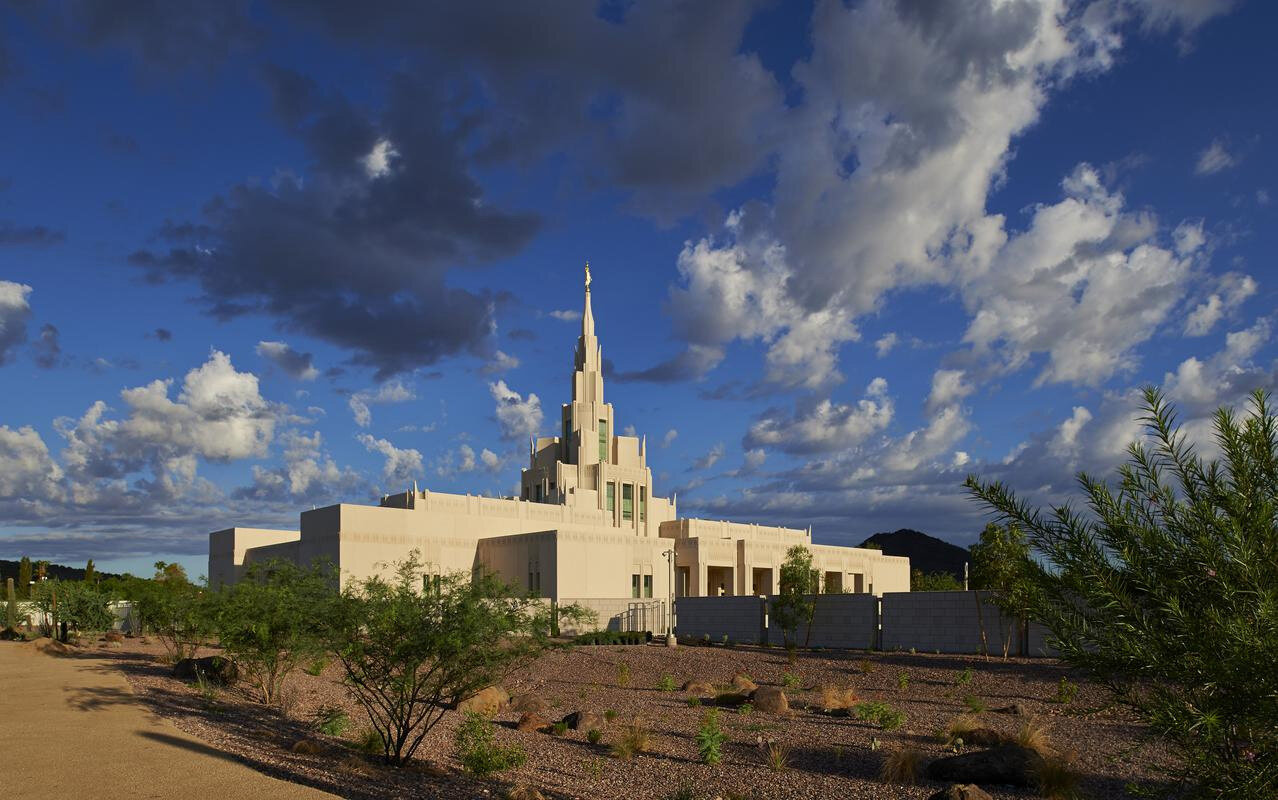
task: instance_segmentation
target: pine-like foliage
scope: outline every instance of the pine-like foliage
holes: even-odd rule
[[[1132,443],[1115,488],[1083,473],[1078,477],[1088,508],[1087,514],[1063,505],[1045,513],[1019,499],[1003,485],[968,478],[969,492],[1008,522],[1018,524],[1047,563],[1031,613],[1049,627],[1065,660],[1088,671],[1146,719],[1155,733],[1176,744],[1182,759],[1178,777],[1193,797],[1278,797],[1278,427],[1265,392],[1254,393],[1246,415],[1218,409],[1213,422],[1221,459],[1206,463],[1181,433],[1173,410],[1157,389],[1145,390],[1146,443]]]

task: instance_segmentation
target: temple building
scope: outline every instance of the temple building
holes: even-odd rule
[[[234,582],[253,561],[281,558],[304,564],[325,559],[338,566],[343,581],[372,574],[418,550],[429,575],[486,567],[533,594],[564,603],[579,602],[598,610],[604,623],[640,612],[663,614],[672,579],[674,596],[762,595],[776,593],[779,568],[790,546],[802,544],[812,552],[814,577],[823,592],[883,593],[909,590],[909,559],[882,555],[878,550],[812,544],[810,531],[748,523],[678,517],[675,501],[655,495],[643,437],[619,435],[613,404],[605,402],[602,350],[596,335],[587,266],[584,307],[572,374],[571,402],[562,405],[560,435],[532,441],[528,467],[522,471],[519,498],[494,498],[413,490],[384,497],[378,506],[344,503],[301,512],[299,531],[231,528],[210,533],[209,578],[211,585]]]

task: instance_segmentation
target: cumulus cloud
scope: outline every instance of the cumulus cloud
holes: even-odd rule
[[[1233,167],[1238,164],[1239,158],[1229,151],[1224,140],[1218,138],[1212,141],[1209,146],[1201,152],[1195,166],[1195,173],[1201,176],[1212,175]]]
[[[60,333],[57,327],[49,323],[45,323],[41,328],[39,336],[32,344],[33,354],[37,366],[46,369],[52,369],[62,363],[62,351],[60,343]]]
[[[677,438],[679,434],[677,429],[671,428],[664,434],[661,444],[662,448],[668,448]]]
[[[352,394],[348,399],[348,405],[358,427],[368,427],[372,420],[371,405],[405,403],[416,399],[415,389],[401,379],[394,379],[382,384],[375,389],[365,389]]]
[[[886,356],[895,348],[899,341],[898,335],[894,332],[890,332],[885,334],[875,341],[876,356],[882,358]]]
[[[49,450],[39,433],[28,425],[15,430],[0,424],[0,499],[7,498],[28,503],[41,500],[61,500],[66,492],[62,483],[64,476],[63,471],[50,454]]]
[[[423,469],[422,455],[418,450],[410,448],[398,448],[386,439],[376,438],[369,434],[359,434],[356,438],[370,452],[380,453],[385,459],[383,471],[383,478],[388,485],[403,485],[421,476]]]
[[[302,353],[295,350],[287,343],[279,341],[260,341],[256,347],[256,353],[290,376],[296,379],[306,381],[314,380],[319,374],[313,363],[313,355],[309,353]]]
[[[489,362],[483,367],[481,371],[486,374],[492,374],[504,372],[516,368],[520,365],[520,361],[517,357],[507,354],[503,351],[497,350]]]
[[[539,397],[534,393],[529,393],[526,398],[509,388],[503,380],[489,384],[490,393],[496,404],[495,413],[502,437],[506,439],[518,439],[537,435],[541,428],[543,420],[543,414]]]
[[[0,366],[9,361],[15,348],[27,339],[27,325],[32,312],[28,299],[32,290],[30,286],[0,279]]]
[[[1220,320],[1238,309],[1245,300],[1256,293],[1257,287],[1255,280],[1248,275],[1235,272],[1228,272],[1215,279],[1216,289],[1187,315],[1184,330],[1186,336],[1196,337],[1205,335],[1211,331]]]
[[[793,414],[771,408],[751,426],[744,439],[744,446],[749,449],[765,446],[796,454],[808,454],[838,450],[852,447],[883,431],[893,419],[894,405],[885,379],[878,377],[871,381],[860,400],[853,404],[843,404],[824,399],[798,407]]]
[[[320,432],[316,431],[309,435],[297,430],[287,430],[281,434],[278,441],[282,446],[282,463],[274,467],[254,465],[252,469],[252,485],[235,490],[234,497],[277,502],[284,502],[340,500],[346,494],[367,494],[368,484],[353,469],[340,467],[324,449]]]

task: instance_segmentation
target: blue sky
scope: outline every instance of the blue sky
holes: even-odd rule
[[[371,14],[340,3],[251,2],[124,7],[88,1],[0,7],[0,555],[140,570],[161,557],[203,572],[208,530],[233,524],[294,527],[298,510],[337,501],[366,502],[416,482],[437,490],[511,494],[532,433],[551,434],[568,389],[584,260],[592,262],[595,310],[619,421],[646,435],[659,492],[677,492],[682,514],[809,526],[818,542],[855,543],[873,532],[911,526],[968,545],[983,519],[959,487],[968,472],[999,478],[1043,503],[1070,499],[1077,470],[1111,471],[1136,428],[1136,389],[1161,384],[1205,444],[1210,410],[1275,384],[1274,279],[1278,53],[1265,40],[1278,15],[1264,2],[1156,0],[668,4],[387,4]]]

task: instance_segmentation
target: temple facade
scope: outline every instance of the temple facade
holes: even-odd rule
[[[643,437],[619,435],[613,405],[605,401],[601,346],[596,335],[587,266],[584,307],[572,374],[571,401],[562,405],[559,435],[530,442],[529,466],[522,471],[518,498],[494,498],[413,490],[384,497],[378,506],[345,503],[301,512],[299,531],[231,528],[210,533],[209,580],[213,585],[234,582],[253,561],[281,558],[304,564],[321,558],[338,566],[343,581],[389,570],[389,566],[417,549],[429,576],[484,567],[536,595],[561,602],[582,602],[598,610],[605,621],[641,611],[662,613],[668,596],[691,596],[775,594],[779,569],[790,546],[802,544],[812,552],[815,583],[825,592],[881,593],[909,590],[909,559],[885,556],[877,550],[812,544],[809,530],[715,520],[678,518],[675,500],[656,496]]]

